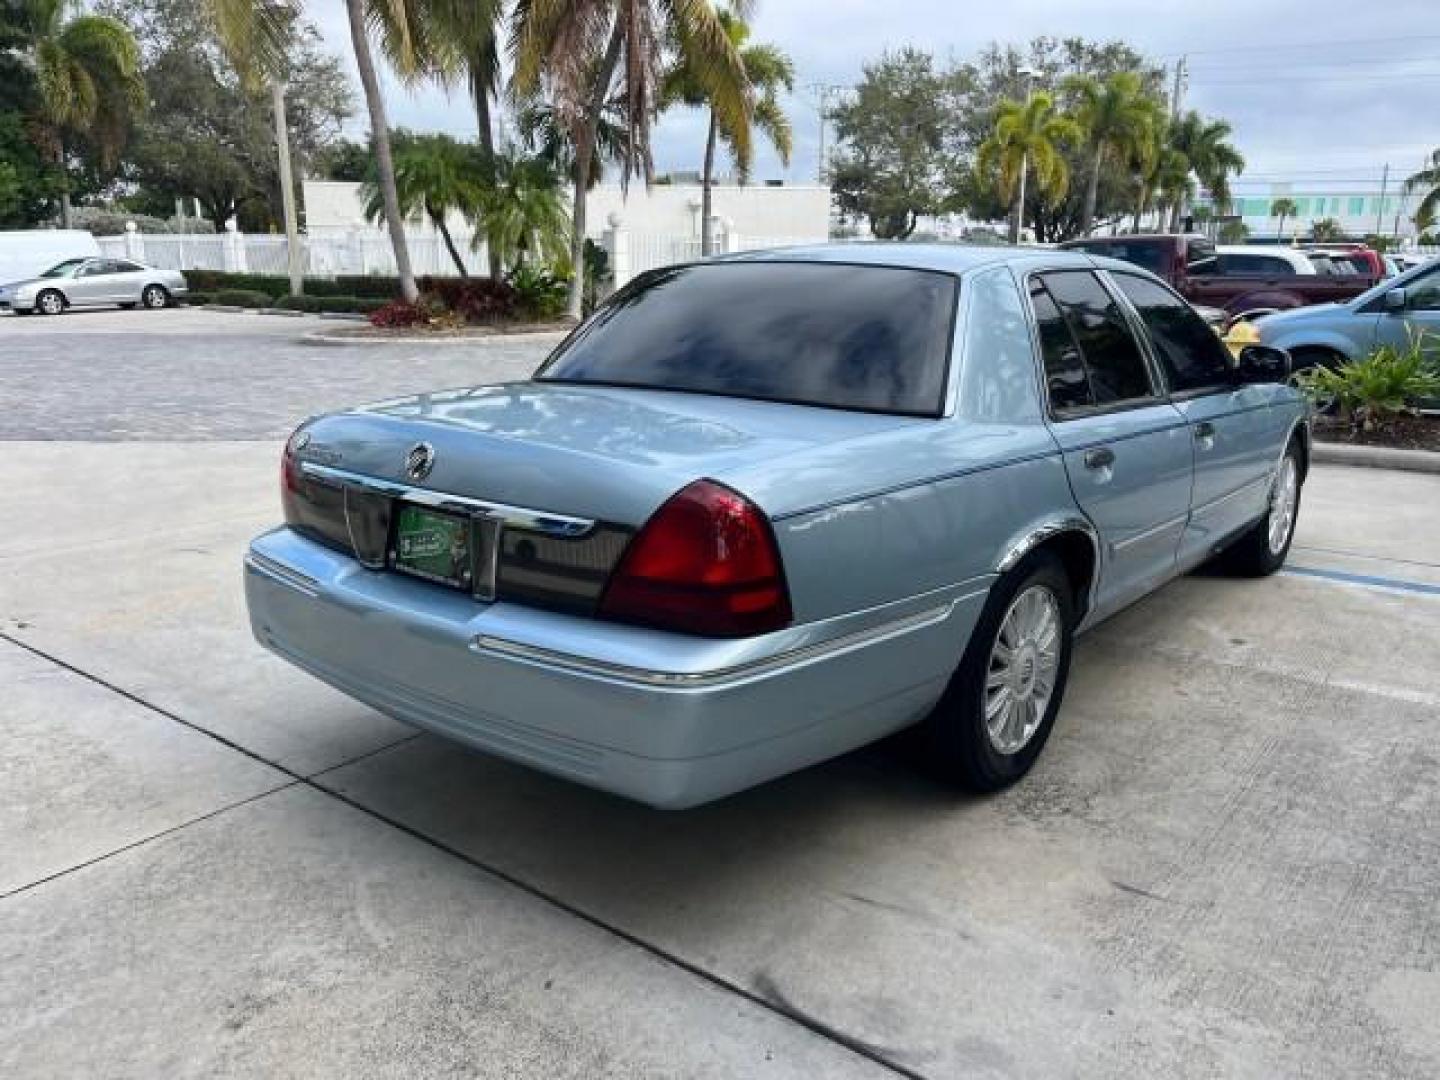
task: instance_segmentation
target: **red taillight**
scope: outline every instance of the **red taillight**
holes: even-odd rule
[[[703,480],[688,485],[662,505],[630,543],[601,600],[600,612],[603,616],[691,634],[719,637],[749,636],[779,629],[790,623],[791,611],[777,547],[768,521],[753,503],[721,484]]]

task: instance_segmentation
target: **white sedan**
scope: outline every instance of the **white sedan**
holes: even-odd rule
[[[19,314],[39,313],[56,316],[73,307],[106,306],[161,308],[171,305],[188,291],[183,273],[150,267],[131,260],[103,257],[66,259],[32,279],[0,285],[0,310],[9,308]]]

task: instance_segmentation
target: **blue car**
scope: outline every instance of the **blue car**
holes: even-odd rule
[[[1297,369],[1318,365],[1331,366],[1363,359],[1378,347],[1389,345],[1403,351],[1415,340],[1432,360],[1440,361],[1440,259],[1419,265],[1398,277],[1389,278],[1354,299],[1344,303],[1319,305],[1272,314],[1257,320],[1254,325],[1261,343],[1290,351]]]
[[[281,470],[284,525],[255,538],[244,562],[249,613],[257,640],[292,663],[386,714],[491,753],[663,808],[713,800],[915,725],[936,769],[971,790],[994,791],[1023,777],[1045,745],[1063,699],[1075,635],[1220,552],[1243,574],[1269,574],[1286,559],[1310,452],[1306,413],[1282,352],[1255,345],[1234,364],[1213,331],[1162,281],[1129,264],[1068,252],[879,244],[814,247],[750,254],[651,271],[622,289],[563,342],[531,380],[416,395],[307,420],[286,443]]]

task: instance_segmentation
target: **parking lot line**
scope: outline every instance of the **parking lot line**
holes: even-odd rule
[[[1310,567],[1288,565],[1283,568],[1283,573],[1331,580],[1348,584],[1418,593],[1428,595],[1440,595],[1440,586],[1423,582]]]

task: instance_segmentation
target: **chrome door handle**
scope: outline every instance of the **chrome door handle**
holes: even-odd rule
[[[1114,464],[1115,456],[1114,451],[1107,447],[1100,447],[1086,451],[1083,458],[1086,468],[1094,470],[1109,468]]]

